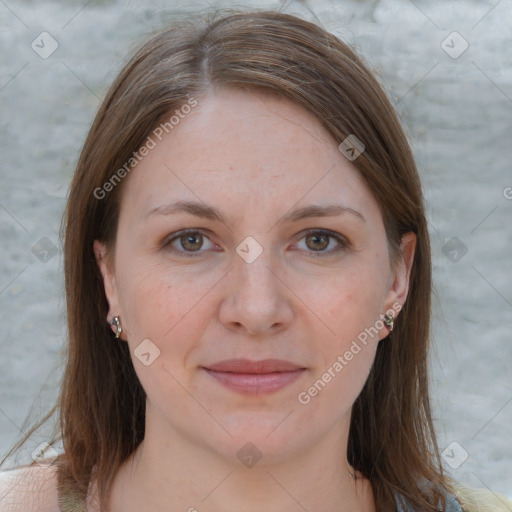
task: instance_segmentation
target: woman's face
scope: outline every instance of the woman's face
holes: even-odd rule
[[[95,250],[104,278],[110,309],[108,319],[119,315],[124,329],[122,337],[129,344],[135,370],[147,394],[147,433],[174,434],[227,459],[261,454],[270,462],[302,453],[323,440],[334,446],[347,434],[351,407],[366,381],[379,340],[389,334],[381,319],[387,310],[396,313],[405,300],[415,240],[413,235],[404,236],[402,250],[404,257],[395,275],[391,272],[386,236],[378,205],[354,165],[338,151],[337,144],[311,114],[287,100],[235,90],[210,90],[190,113],[173,126],[125,179],[113,265],[108,265],[103,244],[95,242]],[[288,361],[297,371],[284,366],[229,366],[212,371],[213,365],[231,359]]]

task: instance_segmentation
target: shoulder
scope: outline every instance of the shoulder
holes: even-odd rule
[[[458,483],[455,489],[455,494],[462,507],[464,512],[512,512],[512,500],[503,494],[493,492],[489,490],[481,488],[474,488]]]
[[[57,486],[57,468],[53,465],[38,465],[36,466],[27,466],[7,471],[0,471],[0,512],[59,512],[60,508],[58,503]]]

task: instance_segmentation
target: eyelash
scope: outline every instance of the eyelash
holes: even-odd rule
[[[316,229],[312,228],[304,231],[298,241],[310,235],[315,234],[327,235],[330,238],[334,238],[339,244],[337,247],[326,252],[313,251],[309,251],[309,255],[312,257],[324,257],[329,256],[349,247],[349,242],[341,235],[332,231],[324,229]],[[186,229],[172,235],[172,238],[166,240],[163,244],[163,248],[167,248],[173,252],[185,257],[199,257],[203,251],[197,251],[196,253],[189,251],[182,251],[171,246],[172,242],[188,235],[193,235],[200,234],[207,238],[207,235],[200,230],[196,229]]]

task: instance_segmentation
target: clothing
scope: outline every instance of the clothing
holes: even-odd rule
[[[446,506],[443,512],[466,512],[462,508],[460,503],[454,495],[446,493]],[[395,501],[397,505],[397,512],[409,512],[413,510],[406,506],[402,507],[399,501],[399,495],[395,492]]]

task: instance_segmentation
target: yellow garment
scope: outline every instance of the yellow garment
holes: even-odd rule
[[[469,487],[457,481],[456,495],[462,507],[465,512],[512,512],[512,500],[505,495],[482,488],[475,488]]]

